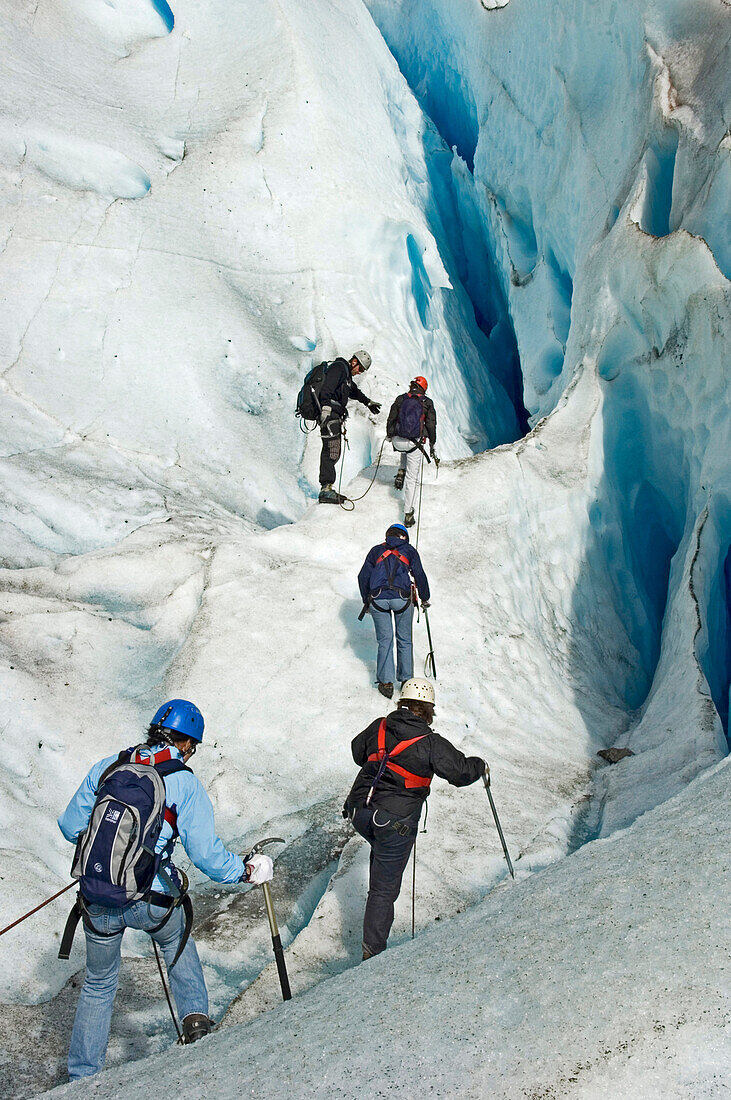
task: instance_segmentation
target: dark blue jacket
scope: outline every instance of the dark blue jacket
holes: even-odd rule
[[[417,551],[406,540],[396,536],[390,536],[385,542],[373,547],[368,554],[358,576],[358,582],[363,602],[367,603],[370,596],[382,597],[384,599],[404,597],[410,592],[412,575],[416,584],[420,600],[430,600],[429,584]],[[387,550],[394,550],[408,561],[408,565],[392,554],[387,556],[382,562],[377,561]]]

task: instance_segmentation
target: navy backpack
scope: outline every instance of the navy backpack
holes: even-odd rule
[[[413,394],[406,394],[399,410],[396,426],[396,435],[401,438],[414,441],[421,441],[423,437],[425,417],[423,402],[423,398]]]

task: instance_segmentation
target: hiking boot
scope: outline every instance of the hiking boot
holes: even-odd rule
[[[394,481],[394,485],[397,490],[401,490],[403,488],[405,477],[405,469],[399,468],[395,476]]]
[[[325,487],[321,491],[318,498],[319,503],[323,503],[339,505],[344,502],[347,498],[335,491],[334,489]]]
[[[378,682],[378,690],[385,698],[391,699],[393,695],[393,683],[388,682],[384,683]]]
[[[413,510],[405,513],[404,524],[407,528],[414,526],[415,522],[414,514]]]
[[[212,1029],[212,1022],[209,1017],[204,1014],[196,1013],[190,1013],[182,1021],[183,1040],[185,1044],[189,1044],[210,1033]]]
[[[363,943],[362,946],[362,958],[364,961],[375,956],[376,953],[369,948],[367,944]]]

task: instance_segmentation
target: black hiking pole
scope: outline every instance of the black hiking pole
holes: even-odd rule
[[[274,911],[272,897],[269,882],[261,883],[270,928],[274,953],[282,992],[283,1000],[288,1000],[292,997],[281,940]],[[271,837],[261,841],[255,845],[244,859],[245,865],[254,854],[261,851],[264,846],[271,843],[286,843],[282,838]]]
[[[432,679],[436,679],[437,677],[434,652],[429,623],[428,612],[426,607],[422,604],[422,609],[424,613],[428,639],[430,648],[425,661],[425,674]]]
[[[415,837],[413,852],[412,894],[411,933],[411,940],[415,939],[415,902],[416,880],[416,839]]]
[[[273,948],[279,976],[283,1000],[291,999],[291,993],[281,940],[274,912],[272,898],[269,883],[265,882],[262,886],[267,913],[271,931]]]
[[[503,833],[497,812],[491,792],[489,774],[487,771],[483,773],[483,780],[494,818],[506,861],[511,875],[514,880],[515,877],[513,867],[508,851]]]

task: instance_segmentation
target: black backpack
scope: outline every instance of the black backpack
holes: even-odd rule
[[[327,360],[311,368],[305,377],[303,385],[298,394],[296,406],[295,415],[305,420],[318,420],[321,412],[320,394],[329,365]]]

